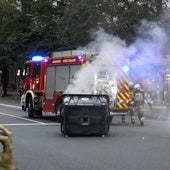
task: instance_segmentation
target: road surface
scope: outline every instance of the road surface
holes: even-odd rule
[[[119,119],[114,119],[110,129],[109,135],[103,138],[95,136],[93,137],[83,137],[79,136],[66,138],[61,134],[59,124],[57,124],[53,118],[45,117],[47,118],[40,118],[28,119],[27,114],[28,113],[21,110],[18,101],[0,101],[0,123],[7,125],[13,133],[14,140],[15,158],[17,166],[20,170],[166,170],[170,169],[170,120],[145,120],[145,126],[141,127],[137,120],[135,125],[130,124],[130,119],[126,119],[126,123],[123,125]]]

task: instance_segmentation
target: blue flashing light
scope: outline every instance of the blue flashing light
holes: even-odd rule
[[[38,52],[34,52],[29,55],[29,60],[34,61],[40,61],[44,59],[44,57],[46,57],[45,53],[37,51]]]
[[[84,62],[84,60],[83,56],[79,55],[77,57],[76,55],[77,61],[82,62]]]
[[[124,67],[123,65],[123,70],[126,74],[129,70],[129,67],[125,65]]]
[[[78,55],[80,56],[77,56],[77,59],[80,60],[82,59],[82,56]]]
[[[43,57],[39,55],[36,55],[32,57],[32,61],[40,61],[44,58]]]

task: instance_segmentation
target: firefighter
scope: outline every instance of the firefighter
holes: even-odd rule
[[[131,121],[134,125],[135,121],[135,114],[137,114],[139,120],[142,127],[144,124],[144,105],[145,103],[144,90],[143,90],[141,85],[139,84],[135,84],[131,90],[131,109],[130,111]]]

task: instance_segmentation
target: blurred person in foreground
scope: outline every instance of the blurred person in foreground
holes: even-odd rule
[[[16,166],[15,165],[14,158],[13,145],[12,136],[12,132],[7,129],[7,128],[0,124],[0,143],[1,143],[3,147],[3,151],[1,152],[0,153],[0,170],[17,170]]]

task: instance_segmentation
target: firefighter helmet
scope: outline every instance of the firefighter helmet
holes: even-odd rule
[[[141,85],[139,84],[135,84],[134,87],[134,89],[140,90],[141,89]]]

